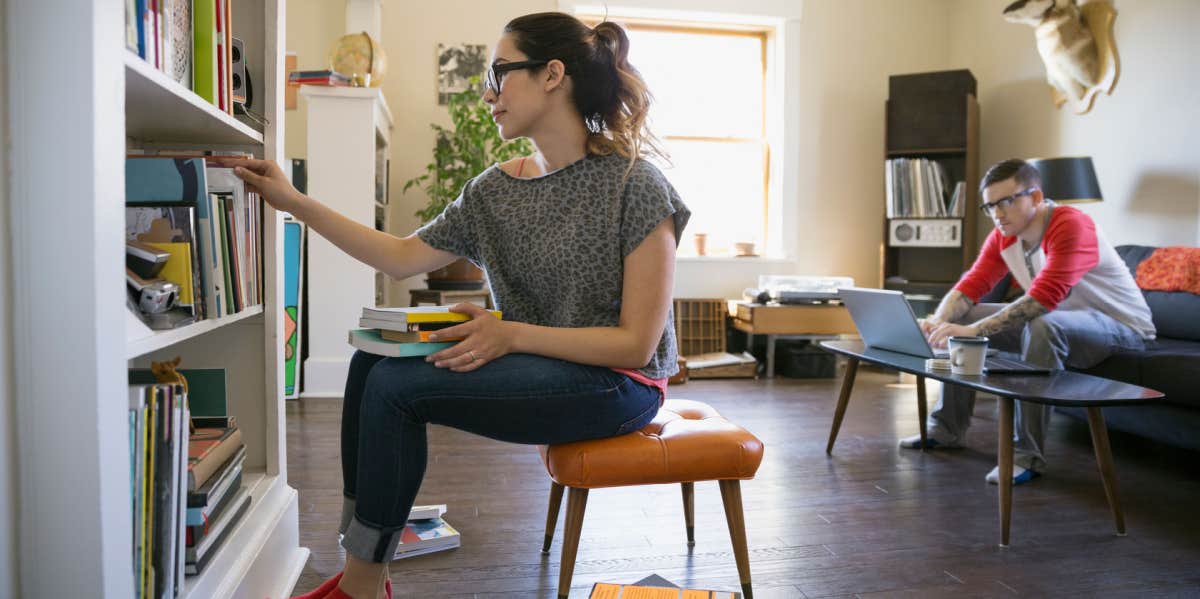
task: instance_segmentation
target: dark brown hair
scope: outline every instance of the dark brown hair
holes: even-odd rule
[[[987,170],[980,183],[979,187],[980,193],[992,184],[1012,178],[1024,189],[1041,185],[1041,174],[1034,166],[1022,159],[1012,158],[995,163]]]
[[[665,156],[656,139],[646,128],[646,120],[652,97],[639,72],[628,61],[629,39],[622,27],[606,20],[591,28],[573,16],[557,12],[544,12],[517,17],[505,26],[504,32],[511,35],[517,48],[531,60],[561,60],[572,80],[572,102],[581,115],[588,130],[587,150],[589,154],[605,155],[615,153],[630,159],[630,168],[636,159],[646,154]]]

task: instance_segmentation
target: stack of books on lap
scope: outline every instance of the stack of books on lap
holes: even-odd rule
[[[470,315],[450,311],[448,306],[427,307],[363,308],[359,323],[360,329],[349,331],[349,343],[356,348],[369,353],[390,357],[422,356],[431,354],[451,346],[462,337],[430,341],[429,336],[433,331],[453,326],[471,319]],[[497,310],[488,310],[495,318],[502,318],[502,313]]]
[[[249,508],[250,497],[246,489],[242,487],[243,469],[246,453],[241,431],[233,417],[198,417],[193,419],[197,427],[189,444],[188,453],[185,552],[185,575],[199,574],[220,548]]]

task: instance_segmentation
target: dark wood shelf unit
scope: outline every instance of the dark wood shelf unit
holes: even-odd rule
[[[951,191],[955,182],[964,181],[964,189],[961,243],[958,247],[889,246],[889,219],[884,218],[880,285],[915,295],[931,295],[938,299],[952,287],[973,262],[979,249],[978,183],[981,175],[979,164],[979,107],[975,94],[975,80],[968,70],[893,76],[889,81],[889,98],[884,106],[886,114],[884,160],[896,158],[925,158],[939,163],[951,179]],[[924,217],[905,220],[931,220],[935,217]]]

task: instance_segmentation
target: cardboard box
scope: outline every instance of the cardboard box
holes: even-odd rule
[[[805,334],[822,335],[857,334],[857,329],[844,305],[775,305],[753,304],[741,302],[736,305],[736,318],[733,325],[739,330],[753,334],[801,335]]]

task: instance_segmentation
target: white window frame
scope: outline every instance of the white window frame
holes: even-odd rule
[[[799,32],[802,0],[746,0],[734,6],[720,0],[620,0],[619,4],[594,4],[569,0],[559,0],[560,11],[584,17],[602,15],[613,21],[629,20],[692,25],[701,28],[734,29],[738,27],[766,31],[766,135],[769,151],[767,169],[768,175],[765,226],[766,247],[759,250],[760,258],[679,257],[680,262],[721,260],[789,262],[798,254],[797,224],[801,221],[798,174],[801,166],[790,159],[800,154],[800,93],[784,93],[800,86],[799,60],[788,60],[799,55]]]

